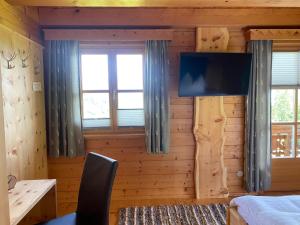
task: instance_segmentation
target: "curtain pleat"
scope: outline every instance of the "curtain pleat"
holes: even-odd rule
[[[169,112],[168,79],[169,66],[168,59],[168,41],[155,41],[151,40],[146,42],[145,63],[144,88],[144,100],[145,122],[146,144],[147,151],[154,154],[167,153],[169,149]]]
[[[271,75],[272,69],[272,41],[250,41],[248,44],[248,52],[252,53],[252,65],[250,82],[249,87],[249,92],[246,103],[246,110],[245,155],[245,183],[247,191],[252,192],[258,192],[268,190],[271,185],[271,104]]]
[[[46,112],[47,138],[48,152],[49,156],[54,157],[65,156],[72,157],[84,154],[84,147],[82,129],[80,95],[79,59],[79,45],[78,41],[46,41],[45,58],[45,90]]]

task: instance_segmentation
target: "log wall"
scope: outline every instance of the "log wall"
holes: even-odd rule
[[[193,133],[193,98],[178,98],[178,87],[179,55],[180,51],[194,51],[195,47],[195,29],[190,28],[188,29],[176,29],[173,40],[170,45],[170,65],[171,71],[169,79],[170,86],[171,118],[171,142],[170,153],[166,155],[149,155],[145,149],[144,134],[134,135],[96,136],[90,137],[86,136],[85,141],[87,151],[95,151],[118,160],[120,164],[118,170],[112,196],[112,203],[122,200],[155,199],[166,199],[170,198],[189,199],[195,197],[194,182],[194,165],[195,143]],[[242,177],[237,177],[236,172],[243,169],[242,157],[243,133],[244,101],[244,97],[224,97],[224,108],[228,119],[225,128],[226,137],[225,150],[225,166],[228,167],[228,180],[229,192],[234,193],[243,192],[242,186]],[[84,160],[82,156],[72,159],[61,158],[55,159],[49,159],[49,178],[58,178],[58,209],[60,215],[73,211],[76,205],[80,179]],[[244,38],[239,29],[233,28],[229,30],[232,37],[229,46],[229,51],[242,51],[244,44]]]

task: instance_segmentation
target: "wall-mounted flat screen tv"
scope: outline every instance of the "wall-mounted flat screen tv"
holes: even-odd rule
[[[180,69],[179,92],[179,96],[183,97],[186,96],[215,96],[238,95],[247,95],[248,93],[250,74],[251,68],[252,54],[244,53],[197,53],[181,53],[180,58]]]

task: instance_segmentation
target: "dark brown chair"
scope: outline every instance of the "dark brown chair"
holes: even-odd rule
[[[89,153],[86,159],[80,186],[78,201],[77,210],[76,212],[44,223],[40,223],[39,225],[109,225],[109,213],[110,199],[113,183],[118,165],[117,161],[101,155],[94,153]]]

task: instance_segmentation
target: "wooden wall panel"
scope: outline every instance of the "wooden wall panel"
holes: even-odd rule
[[[1,198],[0,205],[0,210],[1,214],[0,219],[0,223],[1,225],[5,225],[9,224],[10,220],[9,219],[9,211],[8,194],[8,190],[7,179],[4,179],[7,177],[6,164],[6,159],[5,138],[4,125],[3,104],[3,99],[2,94],[0,96],[0,179],[0,200]],[[1,71],[1,67],[0,70],[0,92],[1,94],[2,92],[2,86]]]
[[[112,212],[122,202],[131,202],[140,199],[168,199],[172,198],[183,199],[188,199],[195,198],[193,177],[194,171],[195,144],[193,134],[193,98],[185,97],[178,97],[179,52],[184,51],[193,51],[195,48],[195,29],[189,28],[184,29],[176,29],[174,32],[174,38],[170,45],[170,63],[171,71],[169,79],[170,100],[171,104],[170,110],[171,116],[171,141],[170,153],[166,155],[149,155],[145,149],[144,135],[125,135],[86,137],[86,151],[94,151],[116,159],[120,162],[112,194]],[[240,97],[224,97],[224,108],[228,118],[225,127],[225,133],[228,141],[224,147],[225,166],[228,167],[228,185],[230,194],[234,194],[243,191],[242,186],[242,177],[236,177],[237,171],[242,170],[242,164],[243,156],[242,152],[243,138],[243,133],[242,129],[244,116],[243,112],[244,102],[244,98]],[[49,177],[58,179],[58,213],[61,215],[73,211],[76,207],[78,189],[84,161],[84,157],[77,157],[72,159],[64,158],[48,159]],[[241,32],[236,28],[231,28],[230,33],[234,34],[235,42],[230,42],[229,51],[242,51],[244,48],[244,38]]]
[[[272,164],[272,183],[270,192],[271,191],[299,191],[300,189],[300,160],[299,158],[296,158],[292,159],[273,159]]]
[[[16,32],[36,41],[39,42],[41,41],[41,33],[39,27],[39,18],[37,9],[35,8],[19,6],[18,7],[9,5],[5,0],[0,0],[0,24],[1,24],[9,28],[10,28]]]
[[[37,97],[29,93],[32,85],[26,86],[33,78],[33,68],[32,66],[22,71],[20,58],[18,56],[13,62],[15,68],[8,71],[6,62],[1,54],[2,50],[6,54],[24,47],[24,41],[28,43],[27,37],[40,42],[40,31],[38,23],[38,14],[36,9],[25,7],[15,7],[10,5],[4,0],[0,0],[0,200],[0,209],[1,213],[0,220],[0,225],[9,224],[7,181],[7,174],[15,174],[19,179],[30,178],[46,177],[47,173],[47,167],[45,147],[42,143],[45,139],[45,127],[43,127],[44,119],[41,114],[37,115],[29,114],[29,110],[43,111],[44,107],[43,96]],[[32,43],[32,56],[37,55],[42,62],[41,47]],[[37,62],[35,58],[31,58],[30,63]],[[41,147],[37,149],[35,143],[39,143]],[[35,117],[41,118],[37,121]],[[18,148],[11,147],[18,146]]]
[[[37,92],[33,92],[32,86],[34,81],[39,81],[43,86],[42,53],[42,47],[35,43],[3,26],[0,26],[0,52],[4,53],[0,56],[2,83],[3,106],[5,133],[5,138],[7,158],[7,173],[16,176],[18,180],[24,179],[47,178],[47,173],[46,141],[45,126],[44,97],[43,91]],[[12,62],[13,68],[8,69],[5,57],[15,53],[16,57]],[[21,58],[26,56],[29,53],[29,58],[24,62],[26,67],[23,68]],[[23,55],[23,51],[27,52]]]

